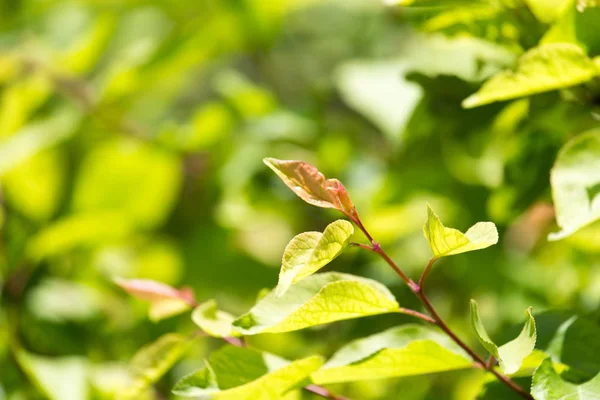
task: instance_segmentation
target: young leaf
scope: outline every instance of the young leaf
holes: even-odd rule
[[[399,307],[398,303],[386,287],[375,281],[347,274],[330,272],[313,275],[290,287],[282,297],[277,297],[273,290],[255,305],[250,311],[233,322],[234,329],[241,333],[250,335],[260,333],[275,333],[292,331],[336,321],[397,311]]]
[[[579,46],[568,43],[550,43],[538,46],[528,51],[520,58],[515,71],[505,71],[496,75],[486,82],[479,91],[463,101],[463,107],[470,108],[498,101],[511,99],[543,92],[569,87],[588,81],[598,75],[598,70],[594,63]]]
[[[216,301],[211,299],[207,301],[195,308],[192,314],[192,320],[197,325],[206,333],[214,337],[220,337],[237,336],[236,332],[232,331],[232,323],[235,318],[230,314],[218,309]]]
[[[573,400],[596,400],[600,399],[600,373],[590,380],[582,384],[578,385],[562,380],[554,368],[551,358],[546,358],[535,372],[533,379],[531,393],[535,400],[552,400],[556,399]]]
[[[350,222],[343,220],[338,220],[327,226],[323,233],[317,232],[308,232],[302,233],[294,237],[286,247],[282,259],[282,265],[279,277],[279,282],[275,292],[278,297],[282,296],[292,284],[297,282],[311,275],[336,258],[345,248],[354,232],[353,226]]]
[[[114,282],[127,292],[135,297],[152,302],[151,303],[149,314],[151,321],[157,321],[179,314],[192,308],[196,304],[192,290],[188,288],[184,288],[179,290],[165,284],[156,281],[143,279],[133,279],[129,280],[117,278]]]
[[[133,383],[119,394],[118,400],[133,399],[137,399],[138,395],[160,379],[183,355],[189,344],[189,340],[180,335],[174,334],[168,334],[161,337],[155,342],[142,348],[135,354],[130,363],[130,367],[131,373],[134,378]]]
[[[424,227],[424,235],[428,241],[435,258],[458,254],[470,251],[483,249],[495,244],[498,242],[498,233],[495,224],[491,222],[479,222],[469,228],[465,234],[455,229],[445,227],[428,204],[428,219]]]
[[[287,186],[306,202],[312,205],[325,208],[334,208],[349,216],[354,216],[356,213],[354,206],[343,184],[338,179],[326,179],[324,175],[319,172],[317,168],[310,164],[302,161],[288,160],[280,160],[273,158],[266,158],[262,161],[268,166],[278,175]]]
[[[226,400],[250,399],[257,400],[276,400],[282,398],[285,393],[304,380],[322,365],[323,359],[318,356],[314,356],[291,362],[267,353],[263,353],[253,349],[227,346],[213,352],[206,363],[206,367],[181,379],[174,387],[173,393],[179,396],[192,397],[197,399]]]
[[[507,374],[512,374],[518,371],[526,357],[531,354],[534,349],[536,338],[536,328],[535,321],[531,312],[531,307],[526,310],[526,322],[521,332],[517,338],[499,347],[490,339],[480,318],[478,310],[478,306],[475,300],[471,300],[471,323],[478,339],[485,349],[489,351],[499,362],[501,370]]]
[[[323,384],[350,381],[376,379],[416,375],[467,368],[471,368],[472,362],[468,355],[446,336],[434,328],[413,324],[409,324],[389,329],[381,333],[351,342],[342,348],[320,369],[311,375],[312,380],[318,384]]]
[[[596,129],[582,134],[569,141],[561,150],[551,171],[551,179],[552,193],[555,207],[557,223],[563,229],[559,232],[548,235],[548,240],[557,240],[567,237],[588,224],[600,219],[600,167],[600,130]]]

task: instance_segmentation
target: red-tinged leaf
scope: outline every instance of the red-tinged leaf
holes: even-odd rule
[[[320,207],[337,209],[352,218],[356,215],[354,206],[343,184],[338,179],[327,179],[317,168],[310,164],[302,161],[292,160],[280,160],[272,158],[266,158],[262,161],[268,166],[279,176],[288,187],[307,203]]]
[[[176,289],[170,286],[157,281],[141,279],[133,279],[129,280],[117,278],[115,279],[115,283],[127,292],[135,297],[153,302],[164,300],[180,300],[186,303],[192,307],[196,305],[193,291],[189,288]]]

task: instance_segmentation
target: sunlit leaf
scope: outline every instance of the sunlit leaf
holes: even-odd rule
[[[557,223],[562,230],[556,233],[552,233],[548,236],[548,240],[557,240],[567,237],[588,224],[600,219],[600,130],[594,130],[582,134],[569,141],[561,150],[552,169],[550,178],[552,187],[552,193],[555,207]]]
[[[564,381],[554,369],[551,358],[547,358],[536,371],[534,375],[531,389],[531,393],[535,400],[553,400],[557,399],[570,400],[596,400],[600,399],[600,373],[592,379],[582,384],[578,385]]]
[[[173,391],[176,395],[195,398],[202,400],[235,400],[242,399],[265,400],[277,400],[282,398],[284,394],[305,379],[323,364],[323,359],[318,356],[314,356],[291,362],[267,353],[262,353],[254,349],[226,346],[211,354],[205,368],[185,377],[177,383]]]
[[[331,272],[313,275],[290,287],[282,297],[277,297],[273,291],[263,298],[247,313],[233,322],[234,329],[244,334],[271,333],[292,331],[336,321],[397,311],[399,306],[395,299],[386,287],[375,281],[351,275]]]
[[[86,374],[88,365],[85,359],[80,357],[71,357],[51,358],[34,355],[21,350],[17,352],[17,360],[22,369],[34,385],[50,400],[76,400],[87,399],[89,394],[88,390]]]
[[[544,23],[550,23],[557,19],[565,10],[571,2],[571,0],[526,0],[525,2],[536,17],[540,21]]]
[[[445,227],[428,204],[428,219],[424,227],[424,234],[429,243],[433,253],[436,258],[477,250],[484,249],[498,243],[498,232],[494,223],[490,222],[479,222],[468,229],[465,234],[455,229]]]
[[[507,374],[512,374],[518,371],[526,357],[530,355],[534,349],[536,338],[536,328],[535,321],[531,312],[531,308],[527,309],[526,314],[526,322],[521,332],[517,338],[499,347],[490,339],[480,318],[476,301],[471,299],[471,323],[478,339],[485,349],[489,351],[499,362],[501,370]]]
[[[149,313],[151,320],[156,321],[176,315],[188,310],[195,306],[194,294],[189,288],[177,289],[165,284],[151,280],[141,279],[133,279],[129,280],[123,279],[116,279],[115,282],[124,290],[136,297],[151,302]]]
[[[445,335],[436,329],[424,326],[410,324],[393,328],[377,334],[351,342],[342,348],[332,356],[323,367],[311,375],[314,383],[321,384],[350,381],[377,379],[425,374],[467,368],[471,368],[472,362],[469,356]]]
[[[288,160],[280,160],[272,158],[266,158],[262,161],[268,166],[282,179],[285,184],[301,198],[308,203],[319,207],[330,208],[335,208],[349,216],[355,215],[355,211],[354,206],[343,184],[338,179],[326,179],[324,175],[319,172],[317,168],[310,164],[302,161]]]
[[[549,43],[531,49],[520,58],[517,66],[514,71],[507,71],[497,74],[485,83],[480,90],[463,101],[464,108],[470,108],[498,101],[511,99],[534,94],[573,86],[588,81],[598,75],[598,69],[591,60],[579,46],[567,43]]]
[[[110,211],[123,213],[137,224],[147,228],[161,224],[172,209],[181,184],[181,171],[178,158],[174,154],[140,141],[131,139],[120,139],[106,142],[95,148],[86,156],[80,169],[75,183],[73,205],[74,209],[81,212],[103,212]]]
[[[197,325],[205,332],[210,335],[216,337],[236,336],[238,334],[232,330],[232,322],[234,321],[235,317],[228,313],[218,309],[217,304],[215,300],[208,300],[195,308],[192,314],[192,320]]]
[[[156,341],[142,348],[135,354],[130,363],[130,371],[134,379],[132,384],[121,392],[117,397],[119,400],[132,399],[137,399],[137,396],[157,381],[182,357],[190,342],[187,338],[176,334],[168,334],[161,337]]]
[[[286,247],[284,251],[278,285],[275,292],[277,297],[283,295],[291,285],[311,275],[336,258],[345,248],[354,232],[353,226],[350,222],[343,220],[338,220],[327,226],[323,233],[319,232],[308,232],[302,233],[294,237]]]

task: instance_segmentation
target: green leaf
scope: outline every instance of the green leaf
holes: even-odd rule
[[[135,354],[130,363],[130,370],[133,377],[133,383],[119,394],[118,399],[137,399],[137,396],[157,381],[182,357],[189,344],[189,340],[181,335],[173,334],[166,334],[153,343],[146,346],[141,349]]]
[[[570,383],[563,380],[554,369],[551,358],[546,358],[536,371],[533,378],[531,393],[535,400],[553,400],[557,399],[568,400],[596,400],[600,399],[600,373],[592,379],[580,385]]]
[[[225,346],[211,354],[205,368],[185,377],[174,386],[173,393],[180,396],[192,397],[202,400],[235,400],[242,399],[265,400],[276,400],[282,398],[285,393],[307,378],[314,371],[322,365],[323,359],[318,356],[308,357],[291,363],[276,356],[248,348]]]
[[[206,333],[214,337],[225,337],[238,335],[237,332],[232,331],[232,322],[234,321],[235,317],[228,313],[218,309],[216,301],[212,299],[203,303],[194,309],[191,317],[194,323],[200,327]]]
[[[188,288],[176,289],[168,285],[148,279],[131,279],[129,280],[116,278],[115,283],[128,293],[135,297],[152,302],[149,312],[149,316],[152,321],[158,321],[181,313],[190,309],[196,305],[195,297],[193,291]]]
[[[294,285],[281,297],[277,297],[273,290],[257,303],[250,311],[234,321],[233,325],[236,330],[244,334],[270,333],[287,332],[341,320],[398,311],[399,306],[394,297],[386,287],[375,281],[347,274],[330,272],[313,275]]]
[[[16,354],[17,361],[22,369],[34,385],[50,400],[79,400],[88,398],[89,394],[87,383],[87,371],[88,365],[86,359],[79,357],[66,357],[54,358],[42,357],[28,353],[22,350],[18,350]]]
[[[600,218],[600,193],[598,189],[600,184],[600,128],[582,134],[569,141],[561,150],[552,169],[550,178],[557,222],[562,231],[548,235],[548,240],[558,240],[566,237]]]
[[[526,357],[530,355],[534,349],[536,340],[536,328],[535,321],[531,312],[531,307],[526,310],[526,322],[521,332],[517,338],[499,347],[490,339],[480,318],[476,301],[471,299],[471,323],[478,339],[485,349],[489,351],[499,362],[501,370],[507,374],[512,374],[518,371]]]
[[[155,227],[165,220],[175,203],[182,180],[182,173],[177,155],[137,140],[121,138],[104,143],[90,152],[84,160],[76,180],[73,197],[73,208],[78,211],[87,212],[113,211],[121,213],[137,224],[145,228]]]
[[[302,161],[288,160],[280,160],[273,158],[265,158],[263,162],[274,171],[290,189],[306,202],[312,205],[325,208],[334,208],[344,213],[349,216],[353,216],[356,212],[347,192],[343,184],[338,179],[327,179],[317,168],[310,164]]]
[[[456,229],[445,227],[428,204],[428,219],[424,227],[424,235],[428,241],[435,258],[458,254],[470,251],[483,249],[495,244],[498,242],[498,233],[495,224],[491,222],[479,222],[471,227],[464,234]]]
[[[278,297],[283,295],[291,285],[311,275],[336,258],[345,248],[354,232],[353,226],[350,222],[343,220],[337,220],[326,227],[323,233],[317,232],[308,232],[302,233],[294,237],[285,248],[282,260],[282,265],[279,277],[279,282],[275,292]]]
[[[544,23],[550,23],[557,19],[566,9],[570,4],[572,0],[525,0],[525,2],[529,8],[538,20]]]
[[[397,377],[432,373],[467,368],[471,367],[472,361],[466,353],[446,336],[434,328],[413,324],[409,324],[390,329],[381,333],[353,341],[336,352],[328,362],[311,376],[314,382],[318,384]]]
[[[530,50],[521,57],[515,70],[502,72],[496,75],[486,82],[479,91],[463,101],[463,107],[470,108],[498,101],[511,99],[568,87],[583,83],[598,75],[598,70],[592,61],[579,46],[568,43],[551,43],[541,45]]]

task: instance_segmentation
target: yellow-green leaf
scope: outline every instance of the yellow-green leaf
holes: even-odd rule
[[[315,274],[292,286],[282,297],[277,297],[273,290],[257,303],[250,311],[234,321],[233,327],[242,334],[272,333],[292,331],[341,320],[398,311],[399,306],[394,297],[386,287],[376,281],[347,274],[330,272]]]
[[[343,220],[338,220],[327,226],[323,233],[317,232],[308,232],[302,233],[294,237],[286,247],[283,255],[279,281],[276,291],[277,296],[283,295],[291,285],[311,275],[336,258],[345,248],[354,232],[353,226],[350,222]]]
[[[354,206],[343,184],[338,179],[327,179],[317,168],[310,164],[302,161],[290,160],[280,160],[273,158],[265,158],[263,162],[274,171],[290,189],[306,202],[319,207],[338,209],[347,215],[355,215],[355,211]]]
[[[117,397],[120,400],[132,399],[137,399],[137,396],[157,381],[182,357],[190,342],[187,338],[176,334],[166,334],[153,343],[142,348],[135,354],[130,363],[130,369],[133,380],[132,384],[121,392]]]
[[[518,337],[511,341],[499,347],[491,340],[480,318],[476,301],[471,299],[471,323],[478,339],[484,348],[490,352],[499,362],[501,370],[507,374],[512,374],[518,371],[526,357],[530,355],[534,349],[536,340],[536,328],[535,321],[531,312],[531,307],[526,310],[526,319],[524,327]]]
[[[219,337],[236,336],[237,332],[232,331],[232,322],[234,321],[235,317],[228,313],[218,309],[216,301],[212,299],[207,301],[195,308],[192,314],[192,320],[197,325],[206,333],[214,337]]]
[[[311,375],[312,380],[318,384],[377,379],[426,374],[472,367],[472,361],[466,353],[446,336],[434,328],[413,324],[409,324],[389,329],[381,333],[353,341],[342,348],[320,369]]]
[[[531,393],[535,400],[553,400],[557,399],[566,400],[596,400],[600,399],[600,373],[590,380],[579,385],[574,384],[563,380],[553,367],[553,363],[551,358],[546,358],[535,372],[532,383]]]
[[[455,229],[445,227],[428,204],[428,219],[424,227],[424,235],[428,241],[435,258],[438,258],[486,248],[498,243],[498,233],[495,224],[491,222],[479,222],[468,229],[465,234]]]
[[[201,400],[237,400],[241,399],[264,400],[277,400],[282,398],[285,393],[307,378],[314,371],[322,365],[323,359],[318,356],[314,356],[291,362],[267,353],[263,353],[253,349],[225,346],[211,354],[204,368],[181,379],[173,389],[173,393],[179,396],[192,397]]]
[[[486,82],[479,91],[463,101],[463,107],[470,108],[498,101],[506,100],[573,86],[590,80],[599,74],[598,70],[594,63],[585,53],[583,49],[576,45],[568,43],[550,43],[541,45],[530,50],[521,57],[515,70],[502,72],[496,75]]]
[[[600,128],[582,134],[569,141],[561,150],[552,169],[550,178],[557,222],[562,231],[548,235],[548,240],[558,240],[566,237],[600,218],[600,191],[597,190],[600,184]]]

